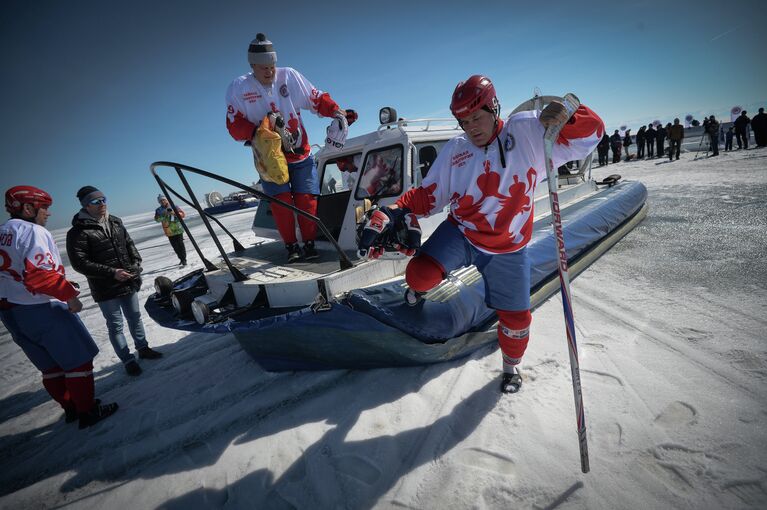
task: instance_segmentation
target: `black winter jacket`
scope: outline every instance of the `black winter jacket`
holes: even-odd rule
[[[94,301],[99,302],[131,294],[139,290],[141,286],[140,272],[142,259],[120,218],[110,215],[108,219],[111,232],[110,238],[98,222],[82,210],[72,220],[72,227],[67,233],[66,243],[67,255],[74,270],[86,276]],[[123,269],[137,276],[124,282],[116,280],[114,276],[117,269]]]
[[[745,115],[739,115],[734,122],[735,130],[741,132],[745,132],[747,125],[752,121]]]
[[[753,130],[757,131],[767,129],[767,114],[763,113],[756,114],[751,121],[751,125]]]

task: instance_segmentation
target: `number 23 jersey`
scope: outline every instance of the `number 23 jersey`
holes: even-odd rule
[[[64,268],[59,251],[50,233],[42,226],[20,219],[11,219],[0,226],[0,298],[4,298],[11,303],[23,305],[45,303],[55,299],[66,301],[79,293],[72,284],[66,280]]]

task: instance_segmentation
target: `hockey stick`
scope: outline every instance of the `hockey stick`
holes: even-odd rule
[[[582,395],[573,311],[570,290],[568,269],[558,195],[558,175],[553,163],[553,148],[563,125],[547,127],[544,137],[544,145],[549,192],[550,206],[552,218],[552,225],[555,235],[558,260],[558,267],[566,328],[571,370],[581,462],[581,469],[583,473],[589,473],[589,463],[584,409]],[[578,98],[572,94],[567,93],[562,100],[569,114],[568,118],[573,115],[580,105]]]

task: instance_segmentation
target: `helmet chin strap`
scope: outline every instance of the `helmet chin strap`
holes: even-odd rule
[[[495,121],[493,130],[493,134],[484,147],[487,151],[487,147],[492,144],[493,141],[496,140],[498,144],[499,152],[502,166],[505,170],[506,166],[506,162],[504,153],[502,145],[500,141],[499,135],[501,130],[499,122],[499,117],[495,114]]]

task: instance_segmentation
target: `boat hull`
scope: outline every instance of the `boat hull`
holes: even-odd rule
[[[245,350],[265,369],[271,371],[407,366],[442,362],[466,356],[478,348],[496,342],[496,314],[484,304],[484,283],[475,268],[471,267],[453,273],[442,285],[425,296],[425,300],[414,307],[408,306],[403,299],[405,288],[403,279],[349,292],[341,301],[331,303],[318,312],[307,306],[286,310],[255,309],[218,323],[200,325],[193,321],[178,319],[156,294],[147,301],[146,308],[151,317],[163,326],[192,331],[233,334]],[[563,227],[571,278],[576,276],[640,222],[647,213],[646,188],[639,182],[619,182],[568,208],[563,215]],[[531,301],[534,308],[559,290],[555,241],[552,229],[547,218],[537,221],[528,249],[531,261]]]

